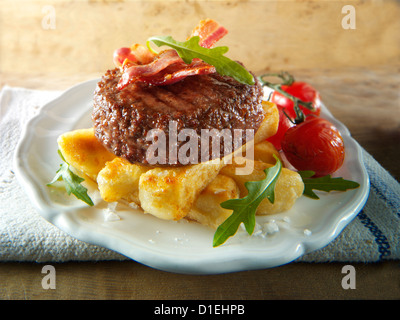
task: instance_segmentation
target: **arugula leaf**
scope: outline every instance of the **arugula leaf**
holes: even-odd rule
[[[243,222],[247,232],[252,235],[255,225],[255,216],[256,210],[262,200],[266,198],[272,203],[274,203],[275,196],[274,192],[276,183],[281,173],[282,165],[279,159],[275,157],[277,161],[274,166],[264,170],[266,176],[263,180],[257,181],[249,181],[244,184],[249,193],[245,197],[238,199],[231,199],[221,203],[220,205],[224,208],[229,209],[233,209],[233,213],[218,227],[214,235],[213,243],[213,247],[221,245],[230,237],[234,235],[242,222]]]
[[[147,45],[150,50],[154,51],[150,46],[150,41],[159,47],[165,45],[175,49],[180,57],[182,58],[185,63],[190,64],[194,58],[198,58],[209,64],[213,65],[219,74],[229,76],[242,83],[252,85],[255,83],[254,77],[240,64],[224,56],[224,54],[229,51],[227,46],[223,46],[212,48],[204,48],[198,44],[200,39],[198,35],[190,38],[184,42],[175,41],[171,36],[153,36],[147,40]]]
[[[56,182],[56,181],[63,180],[65,184],[66,190],[69,196],[72,193],[79,199],[91,206],[95,205],[94,204],[90,197],[89,197],[87,193],[87,188],[80,184],[85,180],[71,171],[69,167],[70,167],[69,163],[65,159],[62,154],[60,150],[57,150],[60,156],[64,163],[60,165],[60,167],[57,171],[55,176],[51,182],[46,185],[50,186]]]
[[[341,177],[333,178],[329,175],[323,177],[315,178],[311,178],[315,173],[312,171],[298,171],[303,181],[305,188],[303,194],[308,197],[314,199],[320,199],[313,190],[319,190],[327,192],[332,191],[345,191],[351,189],[357,188],[361,185],[356,182],[350,180],[346,180]]]

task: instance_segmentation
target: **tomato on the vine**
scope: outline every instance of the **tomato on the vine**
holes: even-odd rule
[[[327,120],[316,116],[308,116],[305,121],[295,126],[288,129],[285,134],[281,143],[283,152],[290,164],[298,170],[310,170],[315,172],[315,176],[323,176],[331,174],[341,167],[344,161],[345,153],[344,143],[339,131],[334,125]]]
[[[295,81],[289,85],[281,85],[281,89],[291,95],[305,102],[310,102],[312,106],[313,110],[307,108],[300,104],[299,103],[299,107],[303,112],[305,116],[312,114],[319,116],[321,111],[321,101],[319,92],[313,87],[308,83],[297,81]],[[271,102],[273,102],[284,109],[287,115],[293,119],[297,117],[294,109],[294,104],[293,100],[287,97],[281,93],[275,90],[271,97]]]
[[[316,176],[323,176],[331,174],[341,167],[344,161],[345,153],[343,140],[337,128],[327,120],[319,117],[321,110],[321,102],[319,92],[308,83],[295,81],[294,77],[286,72],[265,74],[259,77],[263,86],[266,86],[273,90],[269,100],[277,105],[280,117],[277,134],[267,139],[267,140],[273,143],[275,147],[283,152],[287,159],[295,169],[303,171],[305,170],[314,171]],[[282,79],[281,83],[275,83],[269,82],[266,77],[276,76]]]

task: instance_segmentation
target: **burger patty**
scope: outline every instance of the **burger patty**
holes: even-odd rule
[[[220,132],[227,133],[226,128],[234,137],[234,129],[243,129],[240,143],[233,145],[238,140],[232,139],[232,145],[227,146],[225,142],[230,140],[221,139],[220,151],[216,154],[221,157],[228,146],[234,149],[241,146],[246,140],[245,129],[253,129],[255,134],[263,119],[263,111],[261,102],[263,93],[261,85],[258,81],[253,85],[242,84],[230,77],[216,74],[189,76],[174,84],[163,86],[154,86],[141,82],[135,82],[120,91],[117,87],[121,74],[120,70],[116,68],[107,72],[98,83],[94,93],[93,111],[92,116],[96,137],[106,148],[117,156],[124,158],[132,163],[154,164],[152,156],[160,157],[160,148],[153,156],[147,151],[154,142],[149,137],[152,129],[159,129],[165,134],[166,150],[162,155],[166,157],[165,161],[158,162],[157,166],[177,166],[186,165],[176,156],[188,140],[178,142],[170,128],[176,128],[178,134],[184,129],[193,129],[196,134],[197,153],[193,153],[198,163],[205,159],[204,149],[201,148],[201,139],[202,129],[216,129]],[[206,151],[210,160],[216,157],[215,151],[213,154],[210,139],[210,144]],[[172,144],[168,144],[172,137]]]

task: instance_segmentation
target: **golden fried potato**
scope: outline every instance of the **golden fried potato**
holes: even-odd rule
[[[244,156],[245,157],[252,160],[264,162],[264,163],[275,164],[276,162],[276,158],[275,160],[274,155],[278,157],[277,158],[281,160],[281,157],[278,151],[274,146],[273,144],[268,141],[262,141],[262,142],[255,144],[253,148],[246,150],[246,152]]]
[[[95,137],[93,128],[88,129],[80,129],[64,133],[59,137],[57,141],[59,148],[65,159],[72,167],[82,172],[95,181],[97,180],[97,175],[107,162],[113,160],[116,156],[108,151]]]
[[[285,211],[291,208],[299,197],[303,194],[304,186],[303,182],[300,176],[297,172],[290,170],[286,168],[282,168],[282,170],[275,187],[275,200],[273,204],[270,203],[268,199],[264,199],[258,207],[256,213],[259,215],[272,214]],[[228,164],[223,168],[221,169],[220,173],[231,177],[237,184],[239,188],[241,198],[247,195],[247,190],[244,184],[248,181],[258,181],[265,178],[265,174],[263,170],[272,166],[272,164],[269,164],[259,161],[246,160],[248,165],[253,167],[252,173],[245,175],[237,175],[236,172],[237,163]]]
[[[219,159],[199,164],[173,168],[157,167],[149,167],[131,163],[114,155],[105,149],[101,143],[95,138],[93,128],[75,130],[61,135],[58,140],[59,147],[67,162],[76,169],[85,174],[96,182],[102,199],[107,202],[115,202],[121,200],[139,205],[144,211],[154,215],[159,218],[170,220],[179,220],[185,217],[216,229],[233,211],[221,207],[220,203],[226,200],[245,196],[247,191],[243,186],[246,181],[260,180],[265,176],[263,170],[275,163],[274,154],[279,157],[278,151],[265,139],[275,134],[279,120],[278,110],[274,104],[267,102],[263,102],[265,118],[253,141],[249,142],[245,147],[251,147],[254,155],[254,160],[246,160],[241,157],[236,157],[228,162]],[[287,169],[283,169],[275,190],[275,202],[272,206],[268,200],[263,201],[257,210],[257,214],[267,214],[283,211],[291,207],[295,201],[303,193],[303,184],[298,174]],[[250,173],[245,171],[238,175],[237,169],[243,166],[241,162],[250,168]]]
[[[220,203],[230,199],[234,199],[239,197],[239,188],[233,179],[227,176],[220,174],[218,174],[214,180],[201,192],[189,213],[188,212],[187,218],[194,220],[202,224],[215,229],[227,219],[232,214],[232,210],[221,208]]]
[[[272,144],[266,141],[266,139],[274,135],[277,131],[279,123],[279,111],[275,104],[267,101],[262,101],[264,115],[264,119],[255,134],[253,139],[251,141],[247,141],[242,147],[235,150],[232,154],[225,156],[223,160],[227,164],[231,164],[235,162],[239,162],[252,152],[257,159],[261,161],[266,161],[269,163],[276,163],[271,153],[277,154],[279,159],[279,154]],[[238,166],[236,169],[236,174],[241,175],[245,175],[250,174],[252,169],[247,166]],[[236,157],[236,161],[232,159]]]
[[[256,132],[254,138],[254,144],[257,144],[263,141],[272,136],[276,133],[278,129],[279,119],[279,112],[277,107],[274,103],[267,101],[262,101],[263,108],[264,112],[264,119],[259,128]]]
[[[139,192],[139,179],[142,174],[150,169],[149,167],[129,163],[127,160],[117,157],[113,161],[107,162],[103,169],[98,173],[97,180],[98,186],[102,199],[107,202],[114,202],[123,199],[129,202],[133,202],[140,206],[138,194]]]
[[[279,159],[281,160],[281,157],[278,151],[272,143],[268,141],[264,141],[259,143],[254,146],[254,160],[256,161],[260,161],[266,163],[275,164],[276,162],[276,158],[275,160],[274,155]]]
[[[179,220],[186,216],[189,212],[198,196],[217,175],[223,166],[223,162],[219,159],[203,163],[175,168],[162,168],[160,167],[152,169],[142,174],[139,180],[139,200],[144,211],[154,215],[162,219],[173,220]]]

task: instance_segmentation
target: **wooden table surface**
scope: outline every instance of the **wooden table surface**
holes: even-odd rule
[[[43,265],[35,263],[0,263],[0,299],[206,299],[255,299],[400,299],[400,261],[393,261],[367,264],[361,263],[352,263],[356,271],[356,289],[344,290],[341,285],[343,263],[316,264],[300,263],[293,263],[270,269],[209,276],[183,275],[158,271],[132,261],[118,262],[82,262],[53,264],[56,270],[56,289],[43,289],[41,283],[43,276],[41,272]],[[329,70],[299,70],[294,73],[299,80],[306,80],[315,86],[321,93],[322,99],[334,115],[347,126],[356,140],[370,153],[399,181],[400,175],[398,160],[400,156],[400,137],[399,133],[400,113],[399,87],[400,83],[399,67],[382,66],[372,69],[352,68]],[[1,86],[7,85],[38,89],[63,90],[78,82],[90,79],[99,75],[79,75],[67,78],[50,78],[42,75],[22,77],[18,74],[0,74]]]

